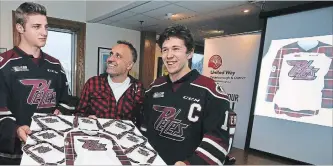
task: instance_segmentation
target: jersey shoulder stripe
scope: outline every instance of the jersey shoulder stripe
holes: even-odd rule
[[[159,87],[167,83],[167,78],[165,76],[161,76],[163,77],[160,77],[154,80],[150,85],[148,89],[148,90],[145,91],[146,93],[150,91],[154,88]]]
[[[60,61],[57,59],[43,52],[45,60],[50,63],[52,64],[59,65],[60,65]]]
[[[0,55],[0,69],[1,69],[7,65],[10,61],[20,59],[22,58],[16,54],[13,50],[13,49],[10,50],[5,52],[1,54]]]
[[[191,85],[194,86],[207,90],[211,95],[217,98],[225,100],[229,102],[229,98],[227,93],[224,90],[221,85],[217,84],[214,80],[208,77],[201,75],[197,78],[197,79],[192,82]]]

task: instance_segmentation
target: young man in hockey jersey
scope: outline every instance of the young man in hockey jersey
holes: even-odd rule
[[[143,85],[140,81],[129,75],[129,73],[137,59],[137,52],[133,45],[126,41],[118,41],[116,45],[112,47],[110,55],[107,59],[107,66],[106,73],[91,78],[85,83],[77,109],[77,115],[82,116],[88,116],[91,118],[107,118],[127,120],[131,120],[134,124],[138,125],[140,114],[140,109],[142,106],[144,95]]]
[[[29,127],[31,122],[31,118],[34,113],[59,113],[58,107],[62,101],[66,101],[69,95],[68,85],[65,73],[59,61],[43,52],[42,53],[41,47],[45,46],[48,33],[48,25],[45,7],[36,3],[28,2],[20,5],[15,12],[16,22],[16,28],[20,35],[20,43],[12,49],[4,53],[0,54],[0,164],[20,164],[21,154],[22,156],[21,145],[21,141],[25,142],[30,131]]]
[[[232,144],[236,121],[236,115],[230,108],[229,99],[222,87],[217,84],[210,78],[200,75],[197,70],[191,70],[188,66],[188,62],[192,57],[194,50],[194,40],[189,30],[183,26],[177,25],[166,29],[159,37],[158,43],[161,48],[163,61],[168,71],[169,75],[158,78],[152,83],[146,92],[143,112],[144,116],[144,125],[141,129],[150,143],[168,165],[224,165],[225,159],[229,152]]]

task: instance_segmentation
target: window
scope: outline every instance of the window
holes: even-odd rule
[[[75,68],[75,33],[72,32],[67,30],[55,29],[50,28],[48,32],[48,38],[46,44],[42,49],[44,52],[58,59],[62,65],[65,71],[66,75],[71,91],[73,90],[74,84],[73,80]]]
[[[192,64],[191,69],[195,69],[201,74],[202,74],[203,66],[204,56],[201,54],[194,53],[192,59]]]

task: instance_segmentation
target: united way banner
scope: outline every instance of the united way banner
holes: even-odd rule
[[[234,36],[205,39],[204,61],[203,66],[203,75],[204,75],[213,79],[222,86],[224,90],[228,93],[231,101],[231,107],[237,114],[237,126],[234,143],[234,147],[244,149],[251,106],[257,64],[260,42],[260,33],[254,33],[250,34],[240,35]]]

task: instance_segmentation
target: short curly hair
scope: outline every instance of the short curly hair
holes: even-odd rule
[[[189,29],[185,26],[181,25],[174,25],[167,28],[161,33],[157,42],[160,48],[162,48],[163,43],[171,37],[176,37],[183,40],[185,45],[187,49],[186,53],[189,53],[193,51],[195,46],[193,36]]]

